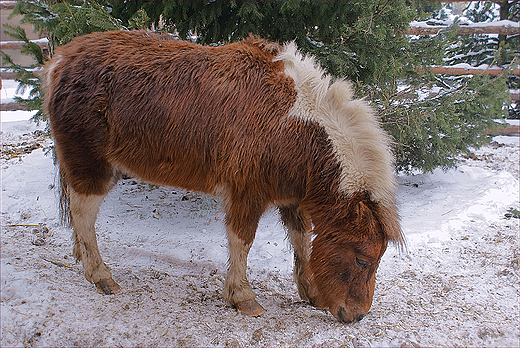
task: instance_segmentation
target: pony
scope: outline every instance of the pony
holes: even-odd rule
[[[222,297],[243,314],[259,317],[265,311],[257,301],[246,276],[247,258],[260,218],[270,205],[278,208],[294,253],[294,276],[301,298],[320,308],[328,309],[340,322],[350,323],[360,320],[369,310],[373,298],[376,270],[389,241],[402,246],[403,240],[395,199],[396,185],[389,137],[381,128],[374,113],[364,100],[354,99],[350,83],[344,80],[333,81],[312,57],[303,55],[294,43],[278,44],[251,35],[242,41],[219,46],[206,46],[142,32],[115,31],[84,35],[59,48],[46,66],[44,76],[45,109],[50,121],[61,184],[61,214],[73,227],[73,256],[82,262],[86,279],[95,284],[100,293],[112,294],[121,290],[99,253],[95,231],[95,223],[101,202],[123,173],[151,183],[194,190],[221,197],[229,248],[228,268]]]

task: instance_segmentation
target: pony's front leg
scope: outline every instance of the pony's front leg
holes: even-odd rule
[[[224,286],[224,291],[223,295],[224,299],[237,308],[240,312],[249,316],[259,316],[265,312],[255,299],[255,295],[252,290],[246,275],[247,265],[247,257],[252,243],[244,242],[241,238],[237,237],[235,233],[228,231],[229,254],[229,267]]]
[[[104,263],[99,252],[95,230],[95,224],[100,205],[104,199],[104,195],[89,195],[79,194],[70,189],[70,209],[74,231],[73,236],[74,244],[73,253],[76,259],[82,261],[84,269],[84,273],[87,280],[95,284],[99,292],[105,294],[114,294],[120,290],[120,286],[113,280],[110,272]]]
[[[288,236],[294,250],[294,265],[293,274],[298,287],[299,296],[303,299],[315,304],[316,293],[315,289],[311,286],[310,278],[310,273],[307,269],[311,251],[312,237],[312,227],[310,218],[296,206],[283,206],[279,207],[281,218],[287,230]]]
[[[255,213],[251,213],[252,207],[247,204],[237,204],[234,202],[231,207],[227,206],[226,222],[229,250],[229,267],[224,286],[223,296],[225,300],[235,307],[242,313],[254,317],[262,315],[265,311],[257,302],[246,275],[248,253],[253,242],[257,226],[262,212],[261,209],[254,209]]]

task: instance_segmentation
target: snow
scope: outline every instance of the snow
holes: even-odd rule
[[[513,126],[520,126],[520,120],[516,119],[496,119],[495,122],[500,123],[506,123]]]
[[[2,104],[14,102],[14,97],[16,96],[24,98],[28,98],[30,91],[27,87],[23,93],[16,92],[20,83],[14,80],[2,80],[2,87],[1,91],[0,98]],[[2,120],[4,119],[3,116],[4,116],[2,113]]]
[[[45,125],[35,126],[22,112],[2,113],[1,210],[1,346],[344,346],[348,347],[483,346],[519,347],[519,219],[506,214],[519,210],[519,136],[498,136],[491,145],[475,151],[475,156],[463,160],[459,168],[446,171],[436,170],[430,174],[400,175],[398,196],[403,230],[407,240],[407,251],[401,253],[392,246],[387,250],[379,267],[373,305],[367,317],[351,326],[339,323],[328,312],[316,309],[300,300],[292,276],[292,254],[276,211],[270,209],[262,219],[249,258],[249,279],[266,313],[260,318],[243,317],[220,298],[226,269],[227,249],[220,202],[212,197],[173,188],[153,186],[132,178],[122,180],[105,199],[96,225],[101,253],[123,290],[118,295],[102,296],[83,277],[81,264],[76,264],[72,256],[71,229],[60,226],[57,215],[56,172],[49,149],[53,142],[41,133]],[[25,147],[38,143],[39,148],[24,152]]]
[[[511,27],[515,27],[520,28],[520,23],[509,20],[499,20],[495,21],[487,22],[475,23],[469,24],[468,27],[485,27],[496,26]]]
[[[460,15],[455,15],[453,9],[451,9],[449,3],[444,3],[443,7],[437,17],[437,18],[424,21],[419,21],[415,20],[409,23],[409,27],[434,28],[443,29],[456,23],[461,26],[473,28],[480,28],[493,26],[510,27],[520,28],[520,24],[518,21],[504,20],[499,20],[500,14],[500,8],[498,4],[492,4],[489,10],[493,14],[493,18],[485,22],[481,22],[475,23],[466,16],[467,12],[465,11],[477,8],[482,4],[476,1],[470,3],[468,8]]]
[[[30,40],[30,42],[37,43],[47,43],[49,42],[48,38],[42,38],[38,39]],[[25,42],[23,41],[16,40],[14,41],[2,41],[2,44],[7,44],[16,43]]]
[[[432,20],[424,21],[415,21],[410,22],[409,27],[432,28],[444,28],[454,23],[456,19],[462,21],[457,24],[472,28],[487,27],[493,27],[497,26],[504,27],[520,27],[520,23],[509,20],[499,20],[488,22],[471,23],[471,21],[464,17],[449,17],[451,18],[445,21],[440,21],[441,25],[432,25],[428,24]]]
[[[1,119],[2,123],[7,122],[16,122],[22,120],[29,120],[33,115],[34,117],[34,112],[32,111],[19,110],[17,111],[2,111],[1,114]]]
[[[502,68],[501,67],[493,66],[491,67],[487,64],[482,64],[478,66],[474,67],[467,63],[460,63],[456,64],[448,66],[444,66],[444,68],[461,69],[469,69],[488,70],[502,70]]]

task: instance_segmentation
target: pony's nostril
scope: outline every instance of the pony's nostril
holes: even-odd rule
[[[351,321],[347,319],[347,315],[346,311],[344,307],[339,307],[337,314],[338,318],[341,322],[345,322],[348,323]]]
[[[355,316],[353,322],[357,322],[363,319],[364,315],[365,314],[357,314],[359,315]]]
[[[352,323],[357,322],[363,319],[365,315],[366,314],[358,314],[352,318],[347,314],[347,312],[344,307],[339,307],[337,313],[337,317],[339,321],[346,323]]]

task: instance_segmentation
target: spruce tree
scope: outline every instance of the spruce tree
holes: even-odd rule
[[[19,26],[4,25],[5,32],[18,41],[24,42],[21,51],[22,54],[32,56],[36,62],[27,69],[14,62],[9,55],[2,51],[1,52],[2,66],[7,66],[11,71],[15,73],[15,79],[19,84],[17,92],[23,92],[27,89],[31,89],[28,98],[14,97],[15,101],[29,110],[38,110],[32,119],[37,122],[44,120],[44,115],[42,111],[42,105],[43,101],[41,97],[42,93],[40,80],[36,75],[34,70],[43,66],[48,59],[44,54],[40,46],[30,41],[27,37],[25,30]]]
[[[473,34],[460,36],[451,44],[446,53],[445,63],[452,65],[460,63],[467,63],[472,66],[476,67],[484,64],[491,66],[497,66],[506,69],[518,68],[520,48],[519,34],[514,35],[496,34]],[[469,3],[462,14],[474,23],[485,23],[500,20],[510,20],[518,23],[520,19],[520,3],[517,1],[477,1]],[[520,77],[509,73],[507,79],[507,85],[509,89],[520,89]],[[512,118],[520,118],[520,110],[518,102],[508,103],[509,115]]]
[[[487,142],[486,130],[496,126],[492,119],[501,117],[507,94],[505,87],[506,76],[491,78],[483,76],[467,77],[435,76],[428,68],[433,65],[443,65],[446,52],[460,39],[456,34],[456,26],[437,35],[412,37],[407,34],[408,24],[414,19],[425,19],[439,14],[440,2],[382,1],[142,1],[93,1],[61,2],[39,0],[20,2],[16,10],[37,28],[46,29],[52,47],[69,42],[73,37],[94,31],[148,27],[177,34],[182,39],[195,40],[200,43],[218,45],[242,39],[251,33],[272,40],[283,42],[295,40],[302,51],[316,56],[327,72],[339,78],[347,78],[354,82],[358,97],[365,97],[378,113],[383,126],[393,136],[398,169],[408,171],[415,169],[430,171],[437,167],[447,168],[456,164],[459,155]]]
[[[125,29],[121,20],[110,15],[110,9],[96,1],[59,1],[42,0],[38,1],[21,1],[17,2],[10,16],[22,15],[21,23],[31,23],[36,31],[46,31],[48,42],[48,51],[52,57],[55,48],[67,43],[75,37],[98,31],[116,30]],[[27,69],[13,62],[10,56],[1,51],[2,66],[16,73],[15,79],[19,84],[18,91],[23,91],[28,88],[30,92],[28,98],[15,97],[15,101],[31,110],[38,110],[32,119],[38,122],[45,120],[45,116],[42,110],[43,96],[40,79],[36,72],[42,69],[48,58],[43,52],[40,46],[28,40],[25,30],[19,26],[12,26],[3,24],[4,32],[18,41],[24,42],[20,53],[32,56],[36,62]],[[147,24],[142,22],[142,17],[147,20],[139,10],[132,19],[135,27],[130,26],[131,29],[141,29]]]
[[[301,50],[316,56],[329,73],[340,78],[346,77],[355,83],[358,97],[366,97],[380,115],[383,125],[394,138],[394,149],[398,169],[408,171],[415,169],[430,171],[437,167],[448,168],[456,164],[459,155],[487,142],[486,131],[497,126],[492,119],[504,116],[502,108],[507,96],[503,86],[505,77],[491,78],[483,76],[469,77],[435,76],[427,68],[433,65],[445,65],[445,55],[452,43],[460,40],[455,26],[435,36],[409,37],[407,33],[408,23],[414,19],[428,19],[440,14],[441,6],[440,2],[361,1],[316,2],[312,1],[199,1],[195,2],[173,1],[155,4],[162,9],[162,19],[167,30],[177,32],[182,39],[192,39],[205,44],[221,44],[242,39],[250,33],[281,42],[295,40]],[[123,11],[123,6],[115,1],[109,1],[118,11]],[[132,3],[134,11],[139,7]]]
[[[139,9],[146,10],[153,5],[155,15],[162,8],[162,16],[151,17],[158,28],[162,17],[166,31],[177,32],[181,39],[190,39],[195,36],[197,42],[204,44],[221,44],[240,40],[252,34],[275,41],[284,42],[295,40],[299,48],[318,57],[322,65],[330,74],[346,77],[355,81],[373,81],[383,78],[388,79],[401,69],[394,57],[400,54],[409,22],[415,14],[403,1],[229,1],[176,1],[131,3],[127,6],[118,1],[108,1],[107,4],[112,7],[114,16],[130,17]]]

